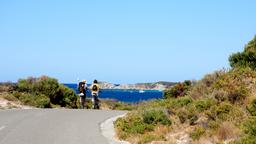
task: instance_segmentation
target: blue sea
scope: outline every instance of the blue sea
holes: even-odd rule
[[[146,90],[142,91],[136,90],[124,90],[102,89],[100,93],[100,98],[105,99],[112,99],[123,102],[131,103],[135,103],[143,101],[146,101],[154,99],[159,99],[163,98],[163,93],[162,91],[154,90]],[[77,84],[63,84],[70,88],[77,92]],[[90,97],[91,97],[91,95],[89,91],[87,91],[87,96]]]

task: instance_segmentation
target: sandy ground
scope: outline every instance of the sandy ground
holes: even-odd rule
[[[0,109],[32,109],[33,107],[21,105],[20,103],[6,100],[7,99],[0,98]]]

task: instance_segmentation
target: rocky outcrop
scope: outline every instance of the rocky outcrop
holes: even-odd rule
[[[163,90],[167,88],[171,87],[177,83],[171,82],[163,82],[149,83],[145,83],[129,84],[114,84],[105,82],[101,82],[100,85],[102,89],[123,89],[140,90]]]

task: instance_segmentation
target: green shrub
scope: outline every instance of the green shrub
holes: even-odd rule
[[[78,108],[77,103],[78,98],[75,92],[73,92],[75,91],[63,85],[59,85],[59,93],[57,94],[61,95],[60,99],[61,100],[57,101],[57,104],[61,105],[62,107],[77,108]]]
[[[256,144],[256,137],[254,136],[246,136],[244,137],[243,137],[234,144]]]
[[[40,108],[48,108],[52,107],[50,106],[51,102],[50,104],[50,99],[46,96],[42,94],[38,95],[34,95],[26,93],[21,93],[18,95],[17,93],[16,95],[18,98],[23,104],[32,106]]]
[[[211,109],[209,108],[217,103],[212,99],[208,98],[206,99],[202,99],[195,101],[195,105],[196,109],[200,112],[202,112],[206,110]]]
[[[182,107],[186,106],[193,102],[193,100],[188,96],[184,96],[186,97],[180,97],[176,99],[169,99],[169,105],[168,103],[167,108],[172,109],[178,109]]]
[[[17,91],[14,95],[19,99],[25,104],[27,104],[38,107],[52,107],[50,106],[58,107],[77,108],[78,106],[77,100],[78,101],[76,93],[71,89],[63,85],[59,84],[57,80],[46,76],[43,76],[39,78],[33,78],[31,77],[27,79],[20,79],[18,82],[17,87],[18,93],[24,93],[22,94],[17,94]],[[47,103],[50,98],[50,104]],[[39,100],[37,101],[32,102],[34,101],[33,100]]]
[[[203,136],[205,133],[205,128],[201,127],[196,127],[192,133],[190,133],[190,137],[194,140],[199,140],[201,136]]]
[[[220,105],[216,105],[211,108],[210,111],[209,111],[206,113],[210,119],[214,120],[218,119],[222,120],[226,120],[230,115],[230,111],[231,112],[233,108],[231,104],[225,103],[221,103]]]
[[[190,104],[192,105],[188,105],[188,106],[178,110],[177,115],[181,123],[186,123],[184,122],[188,121],[190,125],[194,125],[194,124],[198,119],[198,114],[195,107],[193,106],[195,105]]]
[[[184,81],[183,83],[179,83],[174,86],[171,88],[164,91],[164,98],[176,98],[181,96],[185,96],[190,88],[191,88],[192,84],[192,82],[190,81]]]
[[[34,90],[34,83],[38,80],[35,78],[30,77],[26,79],[22,79],[18,80],[18,83],[17,87],[18,91],[23,92],[33,92]]]
[[[152,109],[154,110],[148,110],[146,111],[142,114],[143,122],[150,125],[155,125],[159,124],[166,125],[171,125],[171,122],[167,115],[168,114],[166,114],[161,110],[156,110]]]
[[[139,114],[131,114],[124,118],[120,118],[114,123],[116,128],[121,132],[119,136],[121,137],[119,138],[126,139],[129,135],[142,134],[143,134],[148,131],[152,131],[154,127],[155,126],[144,123],[142,119]]]
[[[243,122],[242,127],[243,130],[245,134],[245,136],[244,136],[239,140],[235,143],[238,144],[256,144],[256,117],[254,116],[252,116],[250,117]]]
[[[34,106],[38,107],[39,108],[50,108],[50,100],[47,96],[43,95],[39,95],[39,96],[34,97]]]
[[[256,35],[245,47],[243,52],[240,52],[233,54],[229,57],[229,60],[231,67],[249,67],[253,69],[255,69],[256,67]]]
[[[249,117],[243,124],[242,127],[245,133],[251,136],[255,136],[256,138],[256,117],[255,116],[251,116],[253,117]]]
[[[249,105],[248,107],[247,105],[247,110],[249,111],[252,116],[256,116],[256,99],[252,100],[252,101]]]
[[[219,126],[220,125],[217,121],[213,120],[210,120],[208,123],[209,128],[216,130]]]
[[[118,120],[114,122],[114,125],[118,132],[117,133],[119,138],[124,139],[126,139],[135,136],[139,134],[140,135],[148,134],[148,133],[153,131],[156,126],[161,125],[171,126],[171,121],[168,117],[162,110],[158,110],[152,109],[153,110],[139,111],[135,111],[127,114],[127,116],[123,118],[119,118]],[[148,139],[150,140],[152,138],[147,137],[144,139]]]

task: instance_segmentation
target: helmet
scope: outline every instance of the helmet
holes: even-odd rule
[[[96,80],[94,80],[94,83],[98,83],[98,81]]]
[[[86,80],[81,81],[85,83],[86,83]]]

